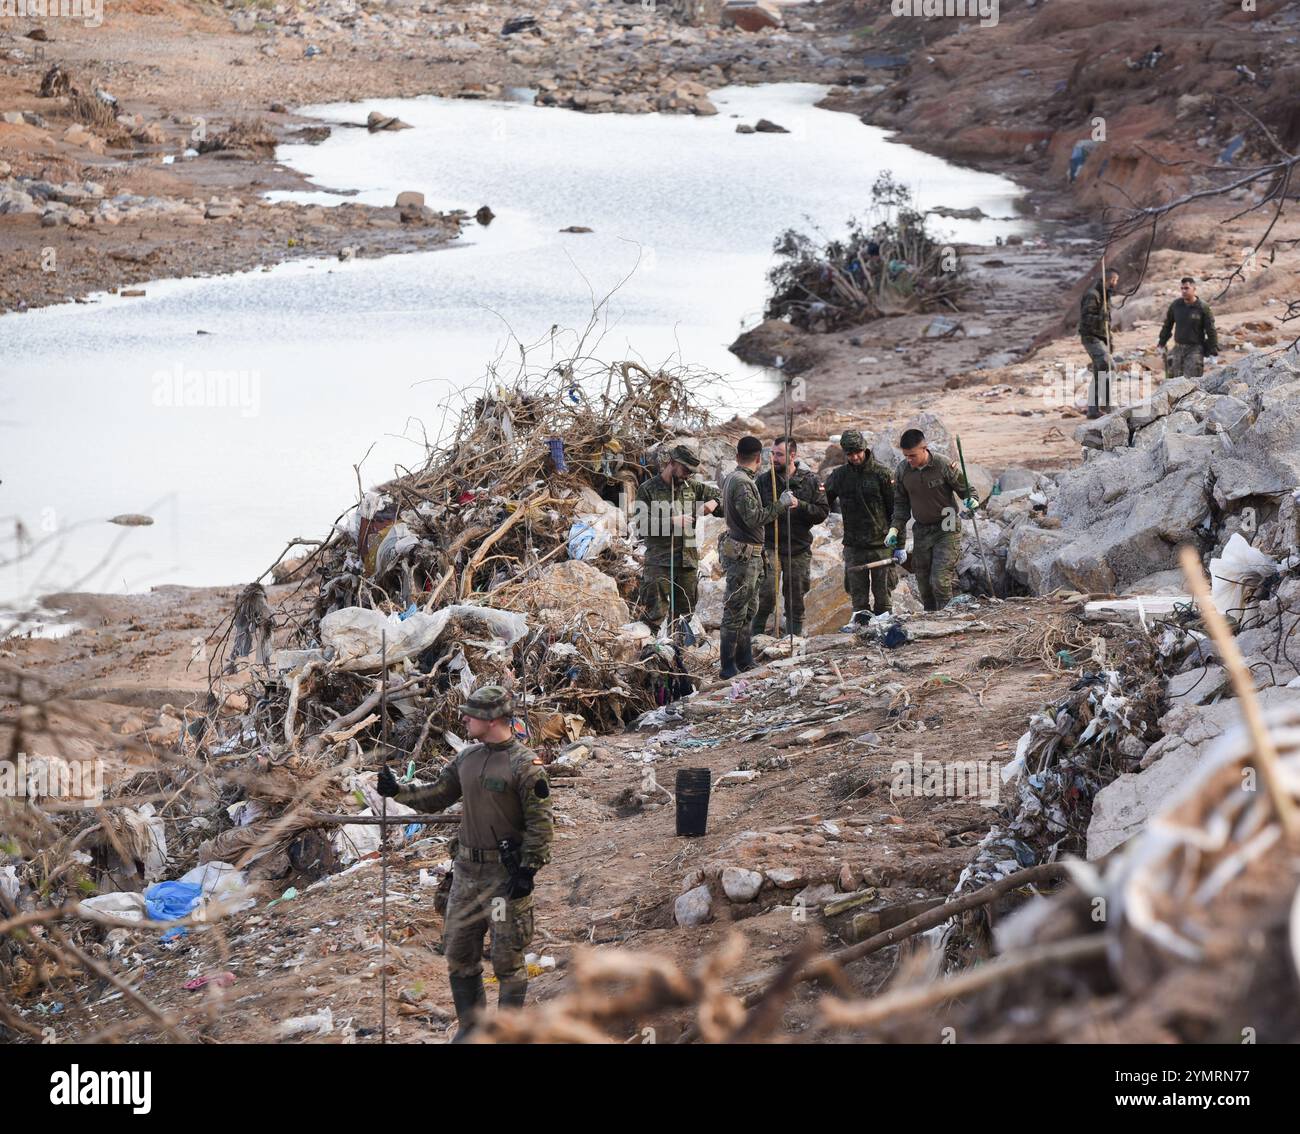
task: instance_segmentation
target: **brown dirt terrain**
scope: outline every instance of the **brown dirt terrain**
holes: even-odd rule
[[[806,659],[778,661],[747,676],[740,699],[730,699],[727,684],[693,700],[683,723],[602,737],[578,776],[553,776],[557,828],[554,861],[538,877],[535,953],[556,958],[558,970],[535,977],[533,993],[543,1001],[566,990],[566,967],[575,950],[592,945],[632,946],[665,954],[684,966],[714,949],[733,926],[743,932],[749,952],[732,990],[742,995],[764,984],[813,927],[834,936],[865,910],[946,897],[996,813],[974,798],[908,798],[892,791],[895,760],[1007,762],[1030,708],[1054,700],[1073,678],[1033,657],[1015,658],[1006,643],[1055,619],[1067,623],[1070,607],[1054,600],[1021,600],[926,618],[925,625],[958,632],[888,651],[836,634],[810,640]],[[312,890],[299,880],[297,898],[255,908],[167,945],[135,933],[117,955],[117,969],[186,1036],[211,1041],[275,1040],[283,1020],[331,1009],[336,1029],[325,1041],[372,1036],[379,1026],[380,872],[373,857],[346,874],[328,876]],[[391,854],[389,881],[389,1035],[404,1042],[441,1042],[447,1038],[450,1000],[444,963],[436,952],[442,924],[417,876],[446,858],[438,842],[426,840]],[[151,596],[96,601],[109,618],[92,640],[112,636],[117,664],[179,707],[195,692],[188,660],[197,631],[179,611],[219,610],[231,592],[166,590]],[[63,1013],[39,1021],[56,1035],[141,1042],[166,1039],[165,1031],[108,986],[93,984],[36,991],[23,1007],[63,1002]],[[673,924],[673,903],[689,882],[731,866],[792,871],[786,889],[768,883],[753,902],[733,905],[719,898],[712,923],[688,930]],[[715,787],[706,837],[676,838],[673,806],[662,791],[645,792],[648,772],[666,787],[679,767],[709,767],[715,780],[738,768],[759,771],[754,780]],[[54,643],[31,640],[12,643],[14,659],[42,678],[87,672],[85,630]],[[832,920],[798,905],[796,893],[821,882],[846,892],[873,890],[870,902]],[[637,1021],[629,1039],[652,1027],[658,1043],[672,1041],[690,1020],[680,1012]],[[848,969],[854,982],[876,987],[888,977],[892,963],[877,956]],[[119,729],[154,717],[130,695],[111,712]],[[782,1029],[796,1033],[808,1025],[808,997],[791,1002]],[[223,971],[237,975],[230,987],[185,991],[185,982]],[[143,637],[130,630],[153,607],[162,633]],[[264,897],[279,896],[288,880],[261,884]],[[179,830],[189,815],[173,806],[168,825]]]

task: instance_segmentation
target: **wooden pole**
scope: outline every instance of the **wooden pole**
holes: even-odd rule
[[[1223,616],[1214,604],[1198,553],[1191,545],[1184,545],[1180,553],[1180,563],[1203,621],[1219,651],[1240,703],[1253,745],[1251,764],[1259,770],[1286,836],[1293,846],[1300,842],[1300,813],[1283,781],[1279,754],[1264,721],[1251,672],[1246,665],[1236,641]]]

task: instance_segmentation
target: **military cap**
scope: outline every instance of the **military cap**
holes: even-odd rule
[[[682,464],[691,469],[697,469],[701,462],[697,453],[685,444],[677,444],[668,454],[668,459]]]
[[[472,692],[460,709],[462,715],[485,720],[492,720],[512,716],[514,709],[514,700],[512,694],[501,685],[486,685]]]
[[[842,450],[847,453],[864,451],[866,447],[864,437],[860,431],[851,429],[843,432],[839,443]]]

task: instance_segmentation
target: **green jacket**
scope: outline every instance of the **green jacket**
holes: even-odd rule
[[[755,481],[755,473],[738,465],[724,480],[723,491],[723,512],[727,527],[727,533],[734,541],[759,547],[764,541],[763,525],[785,511],[777,500],[764,506]]]
[[[694,530],[700,506],[709,501],[721,501],[721,494],[717,488],[695,479],[672,485],[667,484],[659,474],[644,481],[637,491],[633,522],[636,535],[646,543],[645,562],[647,566],[673,566],[680,569],[696,567],[698,561],[698,545]]]
[[[758,471],[756,482],[761,501],[767,506],[789,488],[800,502],[795,509],[782,509],[781,514],[764,526],[764,541],[767,548],[776,548],[778,528],[781,553],[783,561],[788,551],[791,555],[800,555],[811,551],[813,541],[812,528],[824,522],[829,514],[829,505],[815,475],[807,469],[797,468],[788,479],[781,473],[775,475],[775,493],[771,465]]]
[[[832,508],[837,502],[843,519],[843,545],[855,548],[883,548],[895,506],[894,482],[888,471],[868,452],[862,465],[858,468],[846,462],[836,468],[825,479],[826,496]]]
[[[1081,338],[1094,338],[1109,342],[1111,304],[1110,300],[1113,293],[1107,292],[1104,304],[1102,296],[1102,284],[1100,280],[1085,292],[1081,300],[1078,332]]]
[[[905,459],[900,463],[896,475],[892,526],[901,532],[911,517],[920,524],[931,525],[942,523],[951,509],[955,520],[958,503],[971,495],[971,488],[956,466],[938,455],[931,453],[930,460],[919,469],[912,468]],[[959,530],[954,523],[953,530]]]
[[[1165,348],[1173,330],[1175,345],[1201,346],[1207,355],[1217,356],[1219,351],[1216,326],[1211,309],[1199,298],[1191,304],[1186,303],[1180,295],[1169,307],[1160,333],[1158,345]]]
[[[553,827],[549,781],[540,759],[526,746],[514,739],[500,744],[472,744],[461,750],[432,785],[400,791],[396,800],[421,812],[439,812],[461,799],[464,804],[458,839],[462,847],[481,850],[495,848],[504,837],[521,841],[520,860],[525,867],[537,868],[550,861]]]

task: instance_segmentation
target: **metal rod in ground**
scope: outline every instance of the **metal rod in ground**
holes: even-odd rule
[[[971,515],[977,542],[977,547],[988,585],[991,598],[997,598],[990,570],[988,566],[975,508],[971,508]],[[968,488],[974,497],[974,490],[970,483],[959,434],[956,439],[963,476]]]
[[[784,410],[783,417],[785,441],[787,490],[792,491],[791,447],[792,423],[792,416],[789,397],[792,378],[788,375],[783,375],[783,388]],[[787,557],[785,587],[789,589],[791,613],[793,612],[794,602],[793,590],[797,582],[791,573],[792,557],[792,509],[786,509],[787,530],[786,553]],[[793,633],[793,620],[787,617],[790,657],[794,654]],[[784,601],[784,591],[777,595],[778,608]]]
[[[380,843],[381,879],[381,1046],[386,1044],[387,999],[386,992],[387,962],[387,896],[388,892],[387,877],[388,864],[387,855],[387,795],[381,795],[381,818]],[[388,750],[389,728],[387,703],[386,629],[381,634],[381,685],[380,702],[381,724],[381,759],[384,767],[388,766]]]

